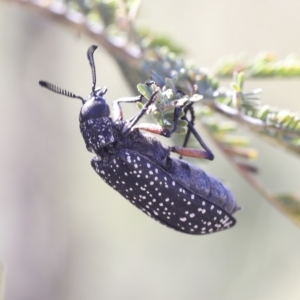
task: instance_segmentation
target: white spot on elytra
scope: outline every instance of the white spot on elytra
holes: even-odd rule
[[[185,217],[181,218],[180,217],[180,221],[184,222],[188,219]]]

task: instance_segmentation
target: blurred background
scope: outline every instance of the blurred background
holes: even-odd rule
[[[147,217],[101,181],[89,164],[93,154],[87,152],[79,131],[78,115],[81,103],[75,99],[65,98],[40,88],[37,80],[44,79],[85,97],[91,90],[90,68],[86,58],[86,49],[95,42],[50,20],[8,2],[0,4],[0,110],[1,151],[0,160],[0,258],[5,280],[5,294],[7,300],[90,299],[209,299],[252,299],[292,300],[300,299],[300,230],[257,194],[231,167],[216,149],[214,162],[203,164],[203,168],[226,183],[231,189],[243,210],[236,214],[237,225],[230,230],[206,236],[190,236],[173,231]],[[270,51],[282,58],[291,53],[300,53],[300,2],[279,0],[241,1],[234,0],[220,1],[144,0],[137,23],[169,36],[186,48],[189,57],[202,67],[212,67],[221,56],[244,53],[252,57],[261,51]],[[299,162],[290,154],[259,141],[255,136],[250,135],[254,146],[259,150],[259,157],[254,164],[260,168],[260,178],[273,192],[299,191]],[[259,87],[263,88],[262,101],[267,104],[296,111],[300,105],[300,79],[284,80],[247,80],[245,91]],[[112,58],[100,48],[95,53],[98,85],[108,85],[107,98],[109,102],[119,97],[132,95]],[[213,148],[211,141],[206,139],[207,144]]]

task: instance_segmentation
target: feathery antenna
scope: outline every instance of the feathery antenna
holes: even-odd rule
[[[94,60],[93,54],[94,52],[97,48],[97,46],[93,45],[89,47],[87,54],[88,59],[90,64],[92,75],[92,81],[93,85],[92,86],[92,91],[94,95],[95,93],[96,77],[95,65]]]
[[[81,100],[83,104],[85,103],[85,99],[82,98],[82,97],[75,94],[59,87],[55,85],[45,81],[39,81],[40,86],[44,87],[48,89],[53,92],[66,96],[72,98],[76,98]]]

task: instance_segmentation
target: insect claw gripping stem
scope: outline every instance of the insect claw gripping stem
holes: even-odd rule
[[[114,101],[113,102],[114,120],[117,121],[123,121],[123,114],[120,103],[132,103],[141,102],[143,97],[142,95],[138,95],[140,96],[132,97],[128,97],[120,98]]]
[[[143,116],[146,112],[148,108],[154,101],[157,95],[158,91],[157,91],[155,92],[154,92],[150,99],[146,102],[137,114],[132,118],[129,121],[126,125],[122,132],[124,134],[130,130]]]
[[[93,54],[97,46],[90,46],[87,54],[92,73],[92,91],[86,99],[44,81],[39,81],[40,85],[54,92],[68,97],[81,99],[82,103],[79,118],[81,133],[86,145],[87,150],[95,154],[91,163],[96,173],[109,185],[135,206],[149,216],[163,224],[180,232],[197,235],[212,233],[232,227],[236,222],[233,215],[239,208],[230,191],[219,181],[202,170],[184,161],[170,157],[170,151],[186,155],[211,159],[213,156],[193,126],[193,122],[188,121],[189,129],[206,151],[181,147],[168,147],[161,144],[155,137],[144,135],[136,124],[145,113],[150,104],[155,101],[156,92],[136,115],[127,121],[124,121],[122,115],[121,102],[139,102],[142,96],[118,100],[113,107],[118,120],[111,120],[109,107],[104,97],[107,88],[95,88],[96,82],[96,75]],[[149,125],[155,128],[155,124]]]

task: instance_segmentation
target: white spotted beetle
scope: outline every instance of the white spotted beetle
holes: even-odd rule
[[[96,155],[92,160],[91,164],[98,175],[109,185],[138,208],[151,217],[165,225],[181,232],[198,235],[211,233],[232,227],[236,222],[232,215],[239,209],[231,193],[220,181],[208,175],[202,170],[182,160],[169,157],[171,152],[175,152],[181,155],[210,159],[214,158],[211,152],[181,147],[171,147],[163,146],[155,137],[143,134],[141,129],[165,136],[169,136],[175,131],[178,114],[174,112],[174,129],[168,130],[153,124],[136,124],[145,113],[150,105],[155,101],[156,93],[144,105],[136,115],[127,121],[123,120],[122,110],[119,103],[126,102],[138,102],[142,99],[141,95],[130,98],[121,98],[113,102],[114,120],[110,117],[110,110],[104,98],[107,88],[95,88],[96,82],[96,75],[93,54],[98,46],[90,46],[87,55],[91,67],[93,84],[91,93],[86,99],[44,81],[38,81],[41,86],[59,94],[73,98],[78,98],[83,102],[79,118],[80,130],[88,150]],[[197,135],[192,126],[188,128]]]

